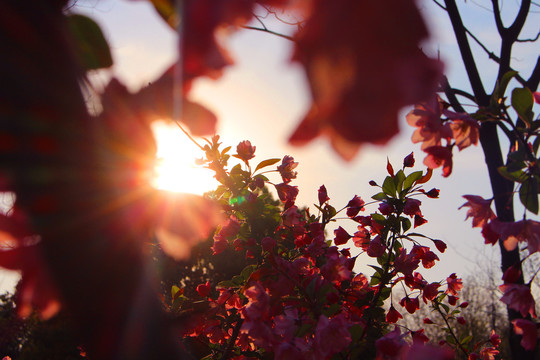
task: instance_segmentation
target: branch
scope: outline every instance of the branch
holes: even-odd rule
[[[467,33],[462,21],[459,11],[456,4],[455,0],[445,0],[446,7],[458,44],[462,58],[464,64],[475,96],[478,101],[479,105],[485,105],[489,100],[486,94],[469,44],[467,37]]]
[[[270,30],[266,28],[260,28],[252,26],[242,26],[242,28],[247,29],[259,31],[264,32],[281,37],[291,41],[294,41],[293,37]]]
[[[540,31],[539,31],[536,36],[535,38],[525,39],[517,39],[516,42],[524,43],[525,42],[536,42],[540,37]]]
[[[525,85],[526,86],[533,92],[536,91],[539,85],[540,81],[540,55],[537,59],[537,62],[531,74]]]
[[[523,0],[520,7],[519,11],[515,19],[513,24],[508,28],[509,32],[512,36],[514,41],[516,40],[524,25],[527,18],[531,3],[531,0]]]
[[[496,25],[498,31],[501,36],[505,33],[507,29],[504,26],[502,22],[498,1],[499,0],[492,0],[493,11]]]

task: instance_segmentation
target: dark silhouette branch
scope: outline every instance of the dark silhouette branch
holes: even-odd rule
[[[536,42],[540,37],[540,31],[539,31],[536,36],[537,37],[526,39],[518,39],[515,41],[521,43],[532,42]]]
[[[536,91],[539,85],[540,81],[540,55],[537,59],[536,65],[531,74],[525,85],[526,86],[532,91]]]
[[[480,105],[482,105],[489,101],[486,95],[470,46],[467,37],[467,33],[462,21],[459,11],[456,4],[455,0],[445,0],[446,8],[456,37],[462,58],[473,92]]]
[[[267,29],[266,27],[260,28],[252,26],[242,26],[242,28],[247,29],[259,31],[264,32],[281,37],[288,40],[293,41],[294,41],[293,37],[280,33]]]
[[[503,36],[503,35],[506,30],[502,22],[499,5],[498,0],[492,0],[492,4],[494,16],[495,21],[497,29],[500,35]]]

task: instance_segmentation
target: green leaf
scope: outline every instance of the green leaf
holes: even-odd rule
[[[371,218],[378,223],[382,225],[384,225],[386,223],[386,219],[383,215],[375,213],[373,214],[371,214]]]
[[[512,78],[518,74],[518,72],[516,71],[509,71],[503,75],[501,79],[497,82],[494,93],[493,94],[491,100],[491,104],[492,106],[500,104],[499,103],[499,99],[503,98],[507,88],[508,84]]]
[[[525,208],[535,214],[538,214],[539,209],[538,192],[538,181],[536,177],[532,176],[522,183],[519,191],[519,195],[521,203],[525,206]]]
[[[397,190],[400,193],[403,188],[403,184],[406,177],[403,171],[404,170],[399,170],[396,174],[394,178],[394,182]]]
[[[276,158],[271,158],[273,159],[268,159],[263,161],[259,163],[255,169],[255,171],[256,171],[265,167],[273,165],[279,162],[282,159]]]
[[[387,199],[387,197],[385,193],[383,192],[381,192],[377,194],[373,196],[372,195],[372,199],[379,201],[386,199]]]
[[[245,280],[247,280],[251,275],[257,268],[257,265],[248,265],[242,270],[240,276]]]
[[[396,186],[392,177],[388,176],[387,176],[384,181],[383,186],[382,184],[382,189],[384,192],[386,194],[392,197],[395,197],[396,195]]]
[[[171,289],[171,294],[173,299],[175,299],[177,294],[179,293],[180,289],[178,286],[174,285],[173,285]]]
[[[411,188],[417,180],[418,180],[422,177],[423,173],[422,171],[417,171],[408,175],[404,181],[403,186],[404,189],[407,190]]]
[[[532,109],[534,101],[532,92],[527,88],[517,88],[512,91],[512,95],[511,102],[512,106],[522,120],[529,126],[532,124],[533,114]]]
[[[403,231],[404,232],[408,231],[411,227],[411,223],[410,219],[404,217],[400,217],[401,222]]]
[[[526,173],[521,170],[510,172],[506,166],[502,166],[497,169],[500,174],[505,178],[511,181],[521,183],[527,180],[528,177],[527,177]]]
[[[469,335],[465,337],[460,341],[461,345],[467,345],[473,338],[473,336],[471,335]]]
[[[98,24],[88,17],[77,14],[67,15],[67,23],[68,29],[74,41],[76,55],[82,66],[87,70],[94,70],[103,68],[107,68],[113,65],[113,62],[110,50],[106,40]]]

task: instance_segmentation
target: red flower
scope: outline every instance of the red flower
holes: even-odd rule
[[[461,279],[457,277],[455,273],[452,273],[447,279],[447,283],[448,287],[446,293],[452,295],[457,296],[459,291],[463,288],[463,284]]]
[[[460,209],[465,206],[470,208],[467,213],[466,220],[470,217],[473,217],[472,223],[473,227],[482,227],[492,220],[497,217],[491,209],[491,204],[492,200],[486,200],[479,196],[473,195],[464,195],[463,197],[468,201],[458,208]]]
[[[404,339],[406,334],[402,334],[398,326],[395,326],[394,330],[388,333],[384,336],[378,339],[375,344],[377,351],[377,359],[397,359],[400,353],[407,345]]]
[[[211,291],[211,286],[209,282],[208,281],[204,284],[199,284],[196,288],[197,293],[202,297],[207,297],[210,295]]]
[[[283,183],[275,185],[276,190],[281,201],[285,203],[285,207],[287,208],[293,205],[299,192],[298,187],[285,184],[286,183]]]
[[[525,350],[531,351],[535,349],[538,335],[537,325],[531,321],[524,319],[517,319],[512,321],[514,328],[514,332],[519,335],[522,335],[522,339],[520,343]]]
[[[256,147],[251,145],[250,141],[246,140],[241,142],[237,145],[237,154],[235,155],[234,156],[244,161],[247,161],[255,157],[254,152],[255,154]]]
[[[499,352],[496,348],[492,347],[485,347],[480,351],[480,355],[482,359],[483,360],[495,360],[495,356],[499,354]]]
[[[466,323],[466,321],[464,317],[458,317],[457,320],[458,323],[462,325],[465,325]]]
[[[439,260],[438,256],[429,249],[429,247],[417,245],[414,245],[411,251],[411,254],[414,254],[416,258],[421,260],[424,267],[424,268],[428,269],[434,266],[435,265],[435,261]]]
[[[422,214],[420,210],[421,201],[415,199],[407,198],[403,210],[404,214],[408,215],[412,217],[415,215],[422,216]]]
[[[342,313],[329,319],[324,315],[320,315],[315,331],[315,342],[314,346],[317,354],[323,358],[330,358],[335,354],[345,349],[350,343],[352,339],[348,327],[349,327],[348,322],[343,313]]]
[[[522,273],[520,268],[516,266],[510,266],[505,272],[503,275],[502,280],[506,283],[513,283],[517,282],[520,277]]]
[[[433,241],[437,249],[442,253],[444,253],[447,247],[446,243],[441,240],[434,239]]]
[[[297,172],[293,170],[298,166],[298,162],[294,162],[294,158],[290,156],[286,155],[282,160],[282,164],[277,167],[277,169],[279,172],[282,178],[284,183],[287,184],[293,179],[297,178]]]
[[[490,338],[490,342],[491,342],[493,346],[498,347],[501,343],[502,340],[501,339],[499,335],[495,333],[495,330],[491,330]]]
[[[395,260],[394,265],[396,270],[406,275],[412,275],[412,272],[418,268],[420,260],[416,255],[412,253],[408,254],[404,248],[401,248],[399,256]]]
[[[498,234],[506,249],[511,250],[515,249],[519,242],[527,242],[529,252],[532,253],[540,251],[540,222],[532,220],[522,220],[517,222],[509,223],[494,221],[491,224],[491,229]]]
[[[348,202],[347,207],[347,216],[350,217],[355,217],[360,211],[364,210],[364,207],[365,203],[361,198],[356,195],[355,195],[353,199]]]
[[[417,310],[419,310],[419,299],[418,297],[414,298],[410,298],[407,296],[403,298],[402,298],[400,302],[400,305],[404,307],[411,314],[412,314]]]
[[[403,162],[403,166],[406,167],[413,167],[415,163],[415,161],[414,156],[412,151],[411,153],[404,158]]]
[[[348,241],[352,236],[345,231],[341,226],[337,228],[339,229],[334,230],[334,234],[335,236],[334,241],[335,245],[342,245],[348,242]]]
[[[536,318],[535,306],[535,302],[529,287],[525,285],[513,284],[504,284],[499,286],[499,289],[504,293],[500,300],[511,308],[515,310],[520,312],[523,317],[527,316],[529,313],[532,317]]]
[[[429,338],[425,335],[424,330],[425,329],[421,329],[417,331],[411,331],[411,335],[413,340],[413,344],[414,344],[418,343],[423,345],[429,341]]]
[[[422,296],[425,303],[434,299],[438,294],[438,289],[440,286],[440,284],[435,282],[424,287]]]
[[[427,220],[421,216],[417,215],[415,215],[414,218],[414,228],[415,228],[424,224],[427,223]]]
[[[326,201],[330,200],[330,199],[327,194],[327,191],[324,185],[321,185],[319,189],[318,190],[318,195],[319,205],[322,206]]]
[[[403,318],[403,316],[391,305],[390,309],[389,310],[386,315],[386,322],[391,323],[396,323],[398,320]]]
[[[335,150],[345,159],[352,159],[361,143],[384,143],[398,132],[397,113],[403,106],[427,99],[435,90],[441,67],[439,63],[426,57],[418,48],[418,44],[427,36],[426,27],[413,1],[405,0],[394,3],[389,7],[380,1],[316,0],[313,5],[313,13],[297,36],[294,59],[303,64],[309,80],[314,103],[309,112],[290,138],[291,144],[302,145],[321,135],[328,136]],[[395,33],[403,35],[396,41]]]
[[[371,236],[369,230],[367,230],[364,226],[360,225],[358,226],[358,230],[354,235],[353,240],[356,247],[359,247],[363,249],[361,250],[367,251],[370,242]]]
[[[453,165],[452,155],[452,151],[450,147],[435,146],[431,146],[423,150],[429,155],[424,159],[424,163],[428,168],[433,169],[443,166],[443,171],[442,176],[447,177],[451,174]]]

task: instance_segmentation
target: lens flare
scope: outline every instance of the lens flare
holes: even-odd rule
[[[213,177],[213,172],[195,164],[195,159],[204,157],[204,153],[174,124],[166,124],[163,122],[157,122],[152,125],[157,144],[157,158],[153,186],[159,189],[176,192],[182,192],[202,195],[205,192],[215,189],[218,183]]]

